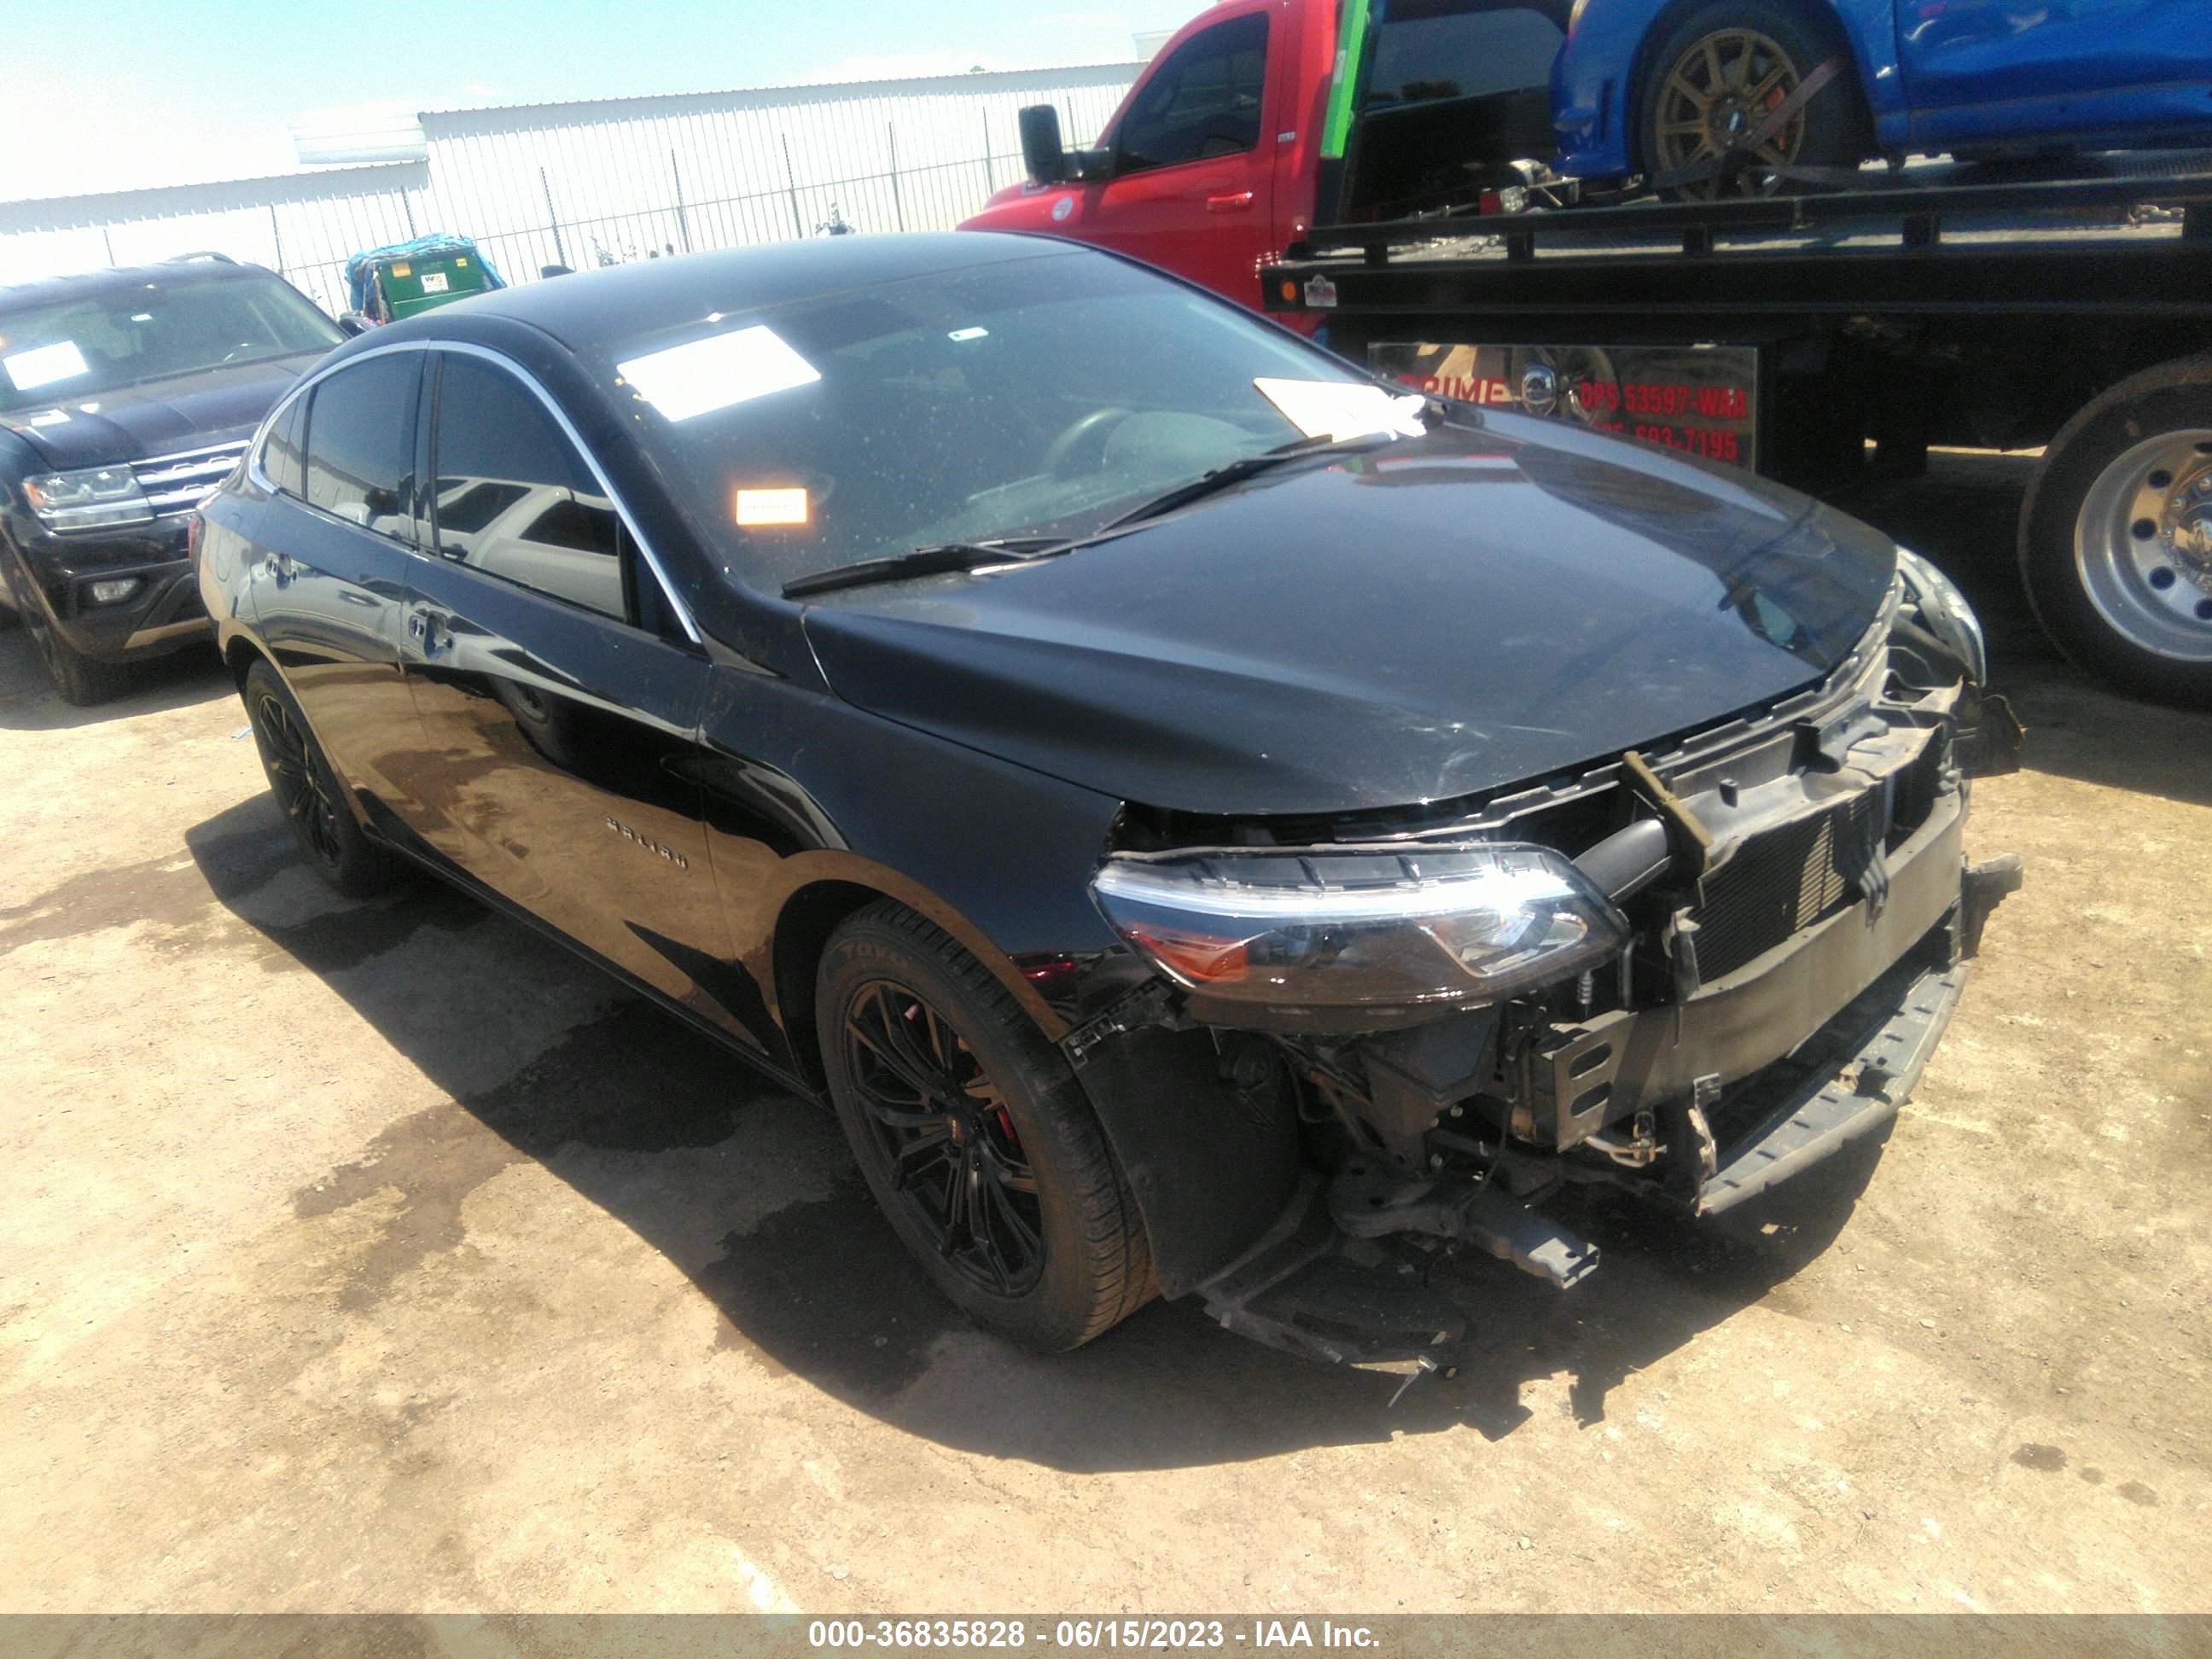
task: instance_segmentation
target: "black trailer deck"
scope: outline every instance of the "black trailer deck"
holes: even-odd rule
[[[1813,195],[1577,208],[1505,216],[1435,216],[1316,228],[1261,272],[1266,309],[1374,318],[1447,317],[1473,310],[1567,335],[1589,317],[1670,319],[1655,331],[1680,337],[1683,320],[1792,320],[1870,313],[2084,315],[2212,318],[2212,151],[2107,159],[2092,177],[1980,183],[1968,168],[1949,166],[1865,173],[1869,187]]]

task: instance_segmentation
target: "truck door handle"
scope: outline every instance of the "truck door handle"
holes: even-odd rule
[[[1255,193],[1250,189],[1237,192],[1208,195],[1205,200],[1207,212],[1217,214],[1245,211],[1252,208],[1255,199]]]

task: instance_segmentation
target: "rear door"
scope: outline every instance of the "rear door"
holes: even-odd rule
[[[402,615],[415,532],[410,511],[415,463],[415,430],[423,353],[402,349],[347,363],[296,398],[271,432],[260,464],[276,494],[258,518],[259,537],[251,571],[252,600],[260,631],[331,763],[384,823],[421,820],[399,778],[422,737],[400,663]]]
[[[425,549],[410,577],[404,633],[406,678],[428,738],[414,781],[445,827],[441,852],[489,888],[657,990],[733,1030],[719,966],[729,955],[706,848],[695,736],[708,672],[708,658],[690,639],[605,483],[547,398],[502,360],[449,349],[438,355],[425,387],[431,408]]]
[[[1249,306],[1257,304],[1257,266],[1273,243],[1274,127],[1267,89],[1271,21],[1266,11],[1253,10],[1213,23],[1157,61],[1133,94],[1108,141],[1114,157],[1111,179],[1085,187],[1080,223],[1065,225],[1066,232],[1154,264]]]

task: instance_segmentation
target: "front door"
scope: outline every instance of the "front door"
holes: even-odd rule
[[[737,1030],[723,978],[729,951],[706,848],[695,736],[709,665],[688,641],[604,484],[532,386],[495,359],[447,350],[438,355],[425,388],[432,406],[428,543],[410,578],[404,634],[405,673],[427,738],[415,781],[447,828],[442,852],[486,886],[710,1022]]]
[[[1243,305],[1257,304],[1257,266],[1272,248],[1274,137],[1266,117],[1269,21],[1265,11],[1231,17],[1194,35],[1156,64],[1135,91],[1108,142],[1113,155],[1113,175],[1084,191],[1081,222],[1066,229],[1194,281]]]

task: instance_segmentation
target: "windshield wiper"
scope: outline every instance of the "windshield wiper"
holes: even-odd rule
[[[1301,438],[1255,454],[1241,457],[1173,489],[1103,525],[1094,535],[1100,535],[1166,514],[1286,463],[1311,455],[1334,453],[1355,453],[1389,440],[1391,434],[1370,433],[1340,440],[1326,434]]]
[[[784,584],[781,595],[792,599],[840,589],[1029,561],[1067,546],[1066,541],[1050,538],[1008,538],[979,541],[958,541],[921,546],[896,555],[861,561],[802,575]]]

